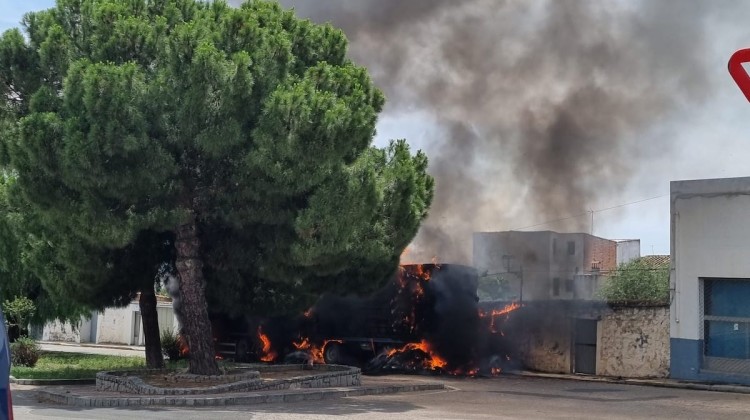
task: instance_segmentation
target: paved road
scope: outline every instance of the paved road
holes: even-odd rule
[[[209,418],[213,420],[250,419],[254,420],[351,418],[372,420],[385,418],[442,419],[651,419],[750,419],[750,395],[626,385],[534,378],[503,377],[491,379],[449,379],[445,381],[452,388],[448,391],[350,398],[309,403],[280,404],[214,409],[177,409],[155,408],[127,409],[79,409],[37,403],[29,386],[14,392],[17,420],[60,419],[82,419],[119,420],[132,418],[147,419],[202,419]]]

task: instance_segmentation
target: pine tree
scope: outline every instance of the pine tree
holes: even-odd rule
[[[384,98],[364,70],[346,59],[346,39],[340,30],[299,19],[273,2],[250,1],[235,9],[220,1],[170,0],[58,0],[56,8],[24,16],[25,37],[18,29],[6,32],[0,40],[0,94],[4,99],[0,121],[0,161],[16,172],[24,199],[61,235],[75,235],[82,252],[128,249],[138,242],[144,232],[172,233],[179,290],[179,317],[190,348],[190,373],[217,374],[205,293],[206,281],[215,275],[236,274],[230,281],[281,280],[292,282],[344,273],[367,252],[365,244],[379,228],[401,232],[402,223],[413,222],[388,245],[392,267],[395,248],[404,244],[425,216],[432,193],[432,180],[424,174],[425,156],[411,157],[402,142],[390,148],[392,156],[403,161],[388,172],[378,166],[385,159],[369,148]]]

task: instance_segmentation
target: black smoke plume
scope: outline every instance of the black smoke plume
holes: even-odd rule
[[[493,0],[281,0],[282,5],[295,8],[297,15],[341,27],[350,39],[350,57],[368,68],[389,99],[385,115],[433,127],[430,142],[422,145],[431,160],[430,171],[436,178],[436,194],[429,218],[416,239],[410,257],[417,261],[427,261],[433,256],[457,262],[469,262],[471,232],[477,230],[503,230],[582,213],[615,199],[636,171],[647,166],[655,150],[664,153],[672,141],[664,139],[663,144],[645,144],[643,134],[656,125],[667,123],[677,110],[700,101],[709,87],[703,56],[706,50],[705,31],[708,3],[673,1],[623,2],[619,1]],[[588,219],[584,217],[546,226],[558,230],[585,230]]]

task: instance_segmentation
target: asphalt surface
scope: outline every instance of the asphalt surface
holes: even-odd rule
[[[32,386],[15,386],[14,399],[16,419],[86,419],[117,420],[133,418],[147,419],[251,419],[262,420],[285,419],[382,419],[386,418],[431,419],[629,419],[750,419],[750,395],[729,393],[539,378],[515,377],[500,377],[489,379],[443,379],[451,390],[379,396],[352,397],[326,401],[230,407],[222,407],[217,409],[189,408],[174,409],[160,408],[84,409],[38,403]]]
[[[16,420],[31,419],[87,419],[116,420],[139,418],[144,420],[157,419],[256,419],[261,420],[284,419],[327,419],[331,418],[380,419],[386,418],[443,419],[651,419],[750,419],[750,395],[742,394],[656,387],[529,377],[501,377],[489,379],[463,379],[430,377],[429,380],[440,380],[450,387],[448,391],[345,398],[327,401],[230,407],[216,409],[194,408],[171,408],[87,409],[38,403],[35,392],[39,387],[14,385],[14,400]],[[144,347],[126,346],[81,346],[74,344],[43,343],[42,348],[48,351],[61,351],[143,357]],[[396,381],[404,378],[392,377]],[[379,377],[379,381],[389,377]]]

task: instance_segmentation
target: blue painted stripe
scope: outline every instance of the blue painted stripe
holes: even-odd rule
[[[691,340],[687,339],[671,338],[670,341],[671,348],[670,365],[670,378],[675,379],[705,382],[735,384],[750,385],[750,375],[746,375],[728,372],[705,371],[701,370],[703,357],[703,340]]]
[[[670,338],[670,344],[671,348],[670,355],[670,377],[676,379],[697,380],[701,365],[703,346],[703,340],[695,340],[676,338]]]

